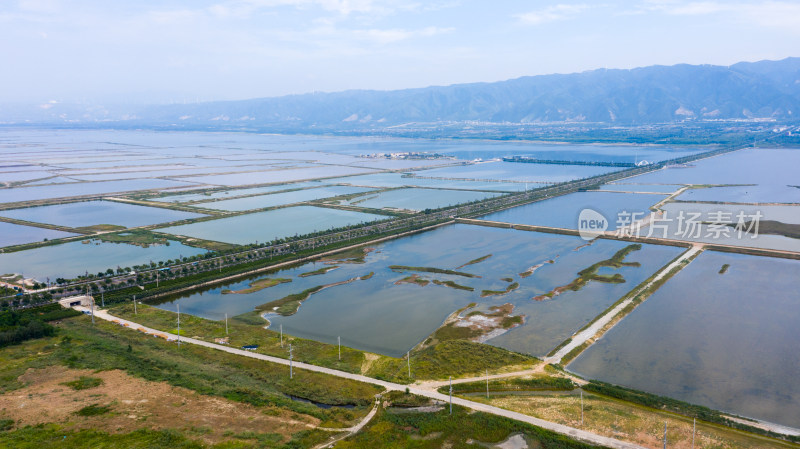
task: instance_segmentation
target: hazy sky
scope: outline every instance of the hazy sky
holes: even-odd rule
[[[507,79],[527,75],[574,72],[598,68],[628,68],[656,64],[694,63],[728,64],[743,60],[777,59],[800,55],[800,1],[706,1],[660,0],[589,2],[438,0],[423,1],[361,0],[0,0],[0,102],[79,101],[180,101],[238,99],[320,91],[352,89],[390,89]]]

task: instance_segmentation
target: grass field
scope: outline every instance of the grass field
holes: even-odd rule
[[[182,346],[101,321],[92,326],[89,317],[81,316],[62,320],[56,336],[37,339],[0,349],[0,403],[5,404],[0,412],[0,422],[4,431],[0,431],[0,447],[39,447],[66,437],[72,447],[204,447],[216,438],[226,447],[304,447],[327,438],[329,433],[312,430],[318,425],[335,428],[349,426],[367,413],[375,395],[381,391],[378,387],[322,374],[296,370],[291,381],[285,367],[191,345]],[[177,397],[164,407],[181,409],[181,404],[204,404],[233,411],[250,410],[254,423],[276,422],[273,428],[265,425],[259,429],[243,430],[226,435],[197,426],[193,429],[184,423],[193,423],[192,406],[182,411],[189,414],[185,420],[175,422],[175,428],[154,429],[165,420],[154,412],[144,413],[147,403],[166,397]],[[145,395],[153,389],[166,392],[151,395],[148,401],[125,401],[119,396],[126,388],[134,395]],[[20,415],[26,407],[8,407],[15,400],[23,400],[30,409],[37,400],[45,412]],[[326,404],[351,406],[325,408],[292,399],[293,396]],[[98,441],[106,441],[110,446],[98,445]],[[128,425],[109,424],[123,421]],[[294,421],[295,429],[286,425]],[[131,406],[140,412],[131,412]]]
[[[566,393],[554,392],[527,395],[519,394],[492,395],[489,400],[482,395],[464,396],[468,399],[489,404],[550,421],[587,430],[596,433],[649,447],[661,447],[665,421],[667,425],[667,439],[670,447],[685,448],[691,447],[693,419],[667,412],[640,406],[595,394],[584,393],[584,423],[581,427],[581,398],[576,392]],[[750,434],[710,423],[698,421],[695,448],[799,448],[800,445]]]

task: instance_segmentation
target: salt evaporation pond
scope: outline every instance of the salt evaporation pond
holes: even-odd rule
[[[793,186],[798,185],[796,167],[800,166],[800,149],[746,149],[693,162],[688,168],[669,168],[630,178],[625,182],[648,183],[716,185],[733,184],[754,184],[743,189],[739,188],[721,189],[716,188],[701,192],[687,193],[685,199],[702,198],[706,200],[736,202],[776,202],[785,203],[800,202],[800,190]]]
[[[50,240],[78,235],[71,233],[55,230],[15,224],[4,222],[0,222],[0,247],[24,244],[29,243],[40,242],[46,239]]]
[[[331,186],[327,187],[319,187],[301,190],[282,193],[277,193],[234,199],[203,203],[197,204],[197,206],[216,210],[235,211],[243,211],[277,206],[331,197],[365,192],[369,192],[371,189],[349,186]]]
[[[608,230],[616,230],[620,214],[627,213],[625,216],[629,221],[633,213],[639,214],[636,218],[641,218],[650,213],[649,208],[667,196],[661,195],[638,194],[605,192],[578,192],[556,197],[505,210],[480,217],[481,220],[554,227],[569,229],[577,229],[579,216],[582,210],[591,209],[603,215],[608,223]]]
[[[800,428],[800,384],[796,381],[800,366],[798,343],[800,339],[800,292],[796,287],[800,275],[800,261],[735,254],[707,252],[702,254],[569,365],[569,369],[588,377],[618,384],[745,416]],[[723,275],[720,270],[726,263],[729,267]]]
[[[151,245],[146,248],[130,244],[103,242],[96,240],[86,240],[87,244],[80,241],[10,253],[0,253],[0,272],[5,274],[16,273],[39,280],[40,282],[53,281],[58,278],[70,279],[87,272],[95,274],[101,271],[105,272],[108,268],[127,267],[158,261],[205,253],[206,250],[187,246],[175,241],[170,241],[170,245]]]
[[[526,324],[488,342],[492,344],[535,355],[543,355],[683,250],[679,248],[647,245],[629,255],[629,261],[641,261],[642,267],[624,267],[618,270],[628,281],[623,284],[590,283],[583,291],[565,293],[550,301],[533,301],[532,298],[572,281],[580,270],[609,257],[628,244],[621,241],[599,240],[590,245],[579,237],[457,224],[379,244],[368,254],[364,264],[336,264],[341,267],[322,275],[303,277],[297,275],[333,265],[317,262],[193,293],[163,303],[157,306],[172,311],[178,302],[183,312],[214,319],[250,312],[257,306],[315,286],[324,285],[374,273],[371,278],[323,290],[307,299],[296,314],[288,317],[274,316],[270,318],[274,329],[282,325],[285,333],[332,343],[340,336],[344,344],[360,349],[396,356],[402,355],[437,329],[448,315],[472,302],[480,303],[482,307],[511,303],[528,316]],[[426,266],[451,269],[488,254],[493,256],[486,261],[459,269],[483,277],[479,278],[423,273],[418,274],[434,279],[447,280],[476,288],[471,292],[433,285],[394,284],[410,274],[391,271],[390,265]],[[293,281],[248,294],[221,294],[223,289],[238,290],[247,288],[252,280],[265,277],[289,278]],[[505,296],[480,298],[481,289],[504,289],[508,284],[502,277],[512,277],[521,287]],[[554,265],[547,264],[524,279],[518,274],[548,259],[555,259]]]
[[[0,216],[34,222],[52,224],[75,228],[103,224],[110,224],[128,227],[134,227],[204,217],[203,214],[188,212],[109,201],[88,201],[24,208],[0,211]]]
[[[349,201],[343,201],[342,204],[350,205],[368,208],[388,208],[418,211],[426,209],[435,209],[484,199],[500,195],[496,193],[475,191],[466,191],[416,188],[405,188],[372,194],[368,193],[354,198]]]
[[[295,236],[372,221],[386,219],[386,216],[334,209],[309,206],[296,206],[249,214],[158,229],[161,232],[235,244],[248,244],[258,242],[269,242],[275,239]]]

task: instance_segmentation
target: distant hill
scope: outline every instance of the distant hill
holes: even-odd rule
[[[522,77],[501,82],[464,84],[389,91],[356,90],[332,93],[317,93],[237,101],[152,106],[129,112],[126,121],[156,124],[181,124],[187,126],[257,127],[354,129],[359,128],[379,128],[412,122],[458,122],[473,121],[526,123],[549,122],[590,122],[626,125],[660,123],[704,119],[741,119],[772,118],[780,120],[794,120],[800,113],[800,58],[788,58],[783,60],[736,64],[731,66],[695,65],[653,66],[628,70],[596,70],[579,73]],[[106,111],[105,119],[123,119]],[[84,113],[83,117],[71,117],[86,121],[92,114]]]

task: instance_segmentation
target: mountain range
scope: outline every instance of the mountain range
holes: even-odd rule
[[[600,69],[580,73],[528,76],[494,83],[477,83],[386,91],[354,90],[331,93],[314,93],[248,100],[162,105],[113,110],[94,105],[90,108],[57,104],[44,110],[36,110],[33,118],[17,111],[10,115],[34,121],[118,121],[133,124],[174,125],[190,127],[312,129],[346,129],[383,128],[410,123],[463,122],[523,123],[576,122],[634,125],[704,120],[774,119],[781,121],[795,121],[800,114],[800,58],[788,58],[778,61],[743,62],[729,66],[695,65],[652,66],[632,69]],[[9,111],[0,111],[0,119],[9,121]]]

